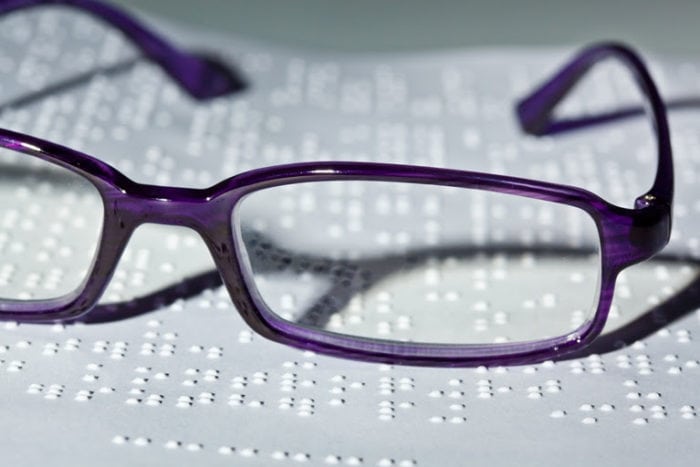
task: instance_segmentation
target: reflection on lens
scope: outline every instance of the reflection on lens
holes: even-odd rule
[[[42,300],[60,297],[77,289],[84,279],[94,257],[102,226],[103,208],[100,194],[90,182],[66,169],[32,156],[0,148],[0,299],[25,300]]]
[[[598,233],[593,219],[579,208],[504,194],[431,185],[362,181],[304,183],[270,188],[247,195],[233,214],[241,258],[247,270],[247,281],[269,312],[298,325],[340,334],[384,340],[447,344],[476,344],[530,341],[569,334],[591,318],[598,301],[600,262]]]

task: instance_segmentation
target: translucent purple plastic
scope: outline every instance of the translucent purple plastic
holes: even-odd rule
[[[591,192],[576,187],[485,173],[408,165],[349,162],[321,162],[280,165],[240,173],[207,189],[198,189],[145,185],[134,182],[107,164],[89,155],[27,135],[0,129],[0,146],[54,163],[86,178],[99,190],[104,202],[104,223],[96,257],[87,278],[75,292],[53,300],[35,301],[0,301],[0,318],[27,322],[53,321],[74,318],[91,310],[101,296],[134,229],[145,222],[189,227],[198,232],[208,246],[222,279],[242,317],[257,332],[274,341],[339,357],[403,364],[446,366],[498,365],[536,362],[555,358],[588,345],[602,330],[607,318],[618,273],[626,267],[651,257],[666,245],[670,237],[673,188],[672,153],[665,107],[645,65],[636,53],[624,45],[606,43],[586,47],[556,74],[517,105],[517,116],[525,132],[537,135],[578,128],[580,121],[553,121],[553,110],[593,65],[610,57],[622,62],[633,75],[646,101],[658,145],[658,166],[655,180],[649,191],[637,198],[633,210],[612,205]],[[391,342],[346,336],[307,328],[285,321],[269,312],[248,289],[245,274],[231,220],[236,205],[246,194],[268,187],[292,183],[329,180],[378,180],[441,185],[506,193],[575,206],[586,211],[595,220],[600,237],[602,264],[599,301],[594,317],[571,334],[539,341],[482,345],[455,345]],[[88,11],[122,30],[154,61],[195,98],[201,99],[224,95],[237,87],[222,66],[180,51],[116,8],[91,0],[40,1],[36,0],[13,0],[0,3],[0,13],[41,4],[63,4]]]

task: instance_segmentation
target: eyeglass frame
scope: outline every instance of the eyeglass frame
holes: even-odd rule
[[[663,249],[670,239],[674,180],[671,141],[665,105],[642,58],[628,46],[617,43],[601,43],[586,47],[555,74],[517,104],[516,117],[525,133],[537,136],[572,130],[597,123],[589,119],[557,120],[554,115],[555,108],[595,64],[612,57],[628,67],[646,101],[646,111],[652,122],[658,150],[657,172],[650,190],[636,198],[633,210],[613,205],[595,194],[578,187],[495,174],[421,166],[367,162],[312,162],[285,164],[249,170],[202,189],[149,185],[135,182],[105,162],[84,153],[36,137],[0,128],[0,146],[58,165],[88,180],[99,192],[105,209],[102,230],[95,256],[84,281],[75,291],[54,299],[22,301],[0,300],[0,319],[27,322],[52,322],[75,319],[94,308],[109,282],[132,233],[141,224],[152,223],[192,228],[203,238],[236,308],[250,328],[272,341],[323,354],[366,361],[427,366],[488,366],[532,363],[554,359],[587,346],[602,332],[610,309],[617,275],[625,268],[650,258]],[[247,195],[262,189],[295,183],[352,180],[400,182],[492,191],[573,206],[586,211],[595,221],[599,236],[601,259],[598,305],[592,318],[571,333],[541,340],[492,344],[433,344],[380,340],[339,334],[296,325],[272,313],[255,291],[254,280],[246,275],[233,223],[235,206]],[[0,6],[0,15],[21,8],[50,4],[70,6],[88,12],[123,31],[146,56],[161,66],[195,101],[228,95],[241,85],[221,62],[191,54],[176,47],[116,7],[93,0],[13,0]]]

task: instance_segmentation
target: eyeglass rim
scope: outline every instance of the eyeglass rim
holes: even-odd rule
[[[597,335],[604,325],[612,298],[616,276],[622,269],[651,255],[658,246],[659,219],[648,215],[648,211],[615,206],[593,193],[577,187],[502,175],[432,167],[364,162],[307,162],[267,167],[243,172],[206,189],[192,189],[146,185],[134,182],[109,164],[72,149],[16,132],[0,129],[0,146],[27,154],[61,166],[85,178],[96,187],[104,203],[103,229],[91,270],[81,287],[69,295],[54,300],[23,302],[0,301],[0,314],[3,318],[29,322],[74,319],[94,307],[112,275],[125,246],[136,227],[145,223],[160,223],[193,228],[203,237],[213,256],[224,282],[243,317],[255,331],[275,341],[324,353],[363,360],[431,365],[516,363],[544,357],[555,348],[557,353],[580,347]],[[599,300],[593,319],[574,333],[548,340],[514,344],[466,345],[439,346],[427,344],[401,346],[345,336],[330,339],[322,332],[316,335],[270,315],[248,289],[244,269],[237,254],[242,245],[237,245],[231,222],[233,209],[247,195],[258,190],[294,183],[332,181],[366,180],[426,184],[492,191],[568,205],[584,210],[594,221],[598,229],[601,249],[601,283]]]

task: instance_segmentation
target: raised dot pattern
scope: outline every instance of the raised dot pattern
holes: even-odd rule
[[[512,442],[527,433],[547,438],[540,464],[550,463],[553,455],[584,460],[590,449],[608,449],[621,457],[620,464],[664,462],[660,439],[672,444],[675,462],[690,465],[695,461],[700,360],[697,340],[699,316],[687,299],[688,314],[666,324],[662,305],[693,281],[698,269],[691,263],[662,261],[625,272],[620,278],[609,331],[614,332],[654,308],[655,331],[615,349],[577,359],[513,367],[437,369],[368,364],[325,357],[271,343],[251,332],[238,316],[221,286],[163,302],[148,302],[130,319],[117,319],[121,308],[111,310],[113,322],[97,324],[29,325],[7,322],[0,324],[1,445],[7,453],[29,449],[54,453],[51,465],[143,463],[341,465],[384,466],[447,465],[507,455]],[[156,67],[143,60],[122,75],[96,77],[78,88],[0,114],[0,125],[44,137],[101,156],[138,181],[202,187],[245,169],[301,160],[375,160],[495,171],[582,185],[624,205],[644,190],[655,165],[646,127],[637,124],[601,130],[596,140],[584,132],[561,141],[522,139],[511,121],[511,97],[522,94],[560,59],[549,52],[515,55],[499,52],[456,54],[427,67],[399,59],[332,60],[221,40],[212,48],[231,53],[254,84],[246,94],[206,104],[191,103]],[[88,19],[60,10],[47,10],[0,20],[0,38],[14,45],[0,50],[0,89],[3,99],[18,96],[77,70],[113,63],[132,54],[121,38]],[[137,232],[103,300],[118,303],[155,291],[212,268],[208,253],[194,233],[163,227],[149,227]],[[32,266],[20,281],[29,293],[61,281],[45,266],[61,254],[65,234],[79,227],[79,203],[64,202],[48,216],[9,210],[0,219],[0,244]],[[672,248],[697,258],[700,248],[694,214],[700,207],[694,197],[700,144],[697,118],[690,113],[674,116],[674,144],[677,150],[678,198]],[[279,204],[281,228],[295,225],[290,212],[312,213],[320,209],[345,216],[343,225],[328,225],[323,234],[331,238],[360,230],[368,207],[383,212],[410,212],[415,205],[401,196],[378,197],[371,205],[302,195]],[[630,99],[623,73],[603,68],[562,111],[593,110]],[[459,290],[443,286],[445,263],[427,267],[420,280],[432,288],[415,299],[450,306],[463,300]],[[393,317],[375,327],[389,333],[415,324],[398,310],[395,293],[384,290],[371,297],[379,315]],[[700,72],[694,62],[672,61],[655,64],[675,79],[662,84],[695,90]],[[404,231],[386,228],[371,241],[400,247],[410,242]],[[474,329],[494,328],[509,317],[495,311],[493,318],[474,322]],[[8,261],[0,265],[0,285],[20,276]],[[293,310],[300,299],[288,290],[279,294],[280,307]],[[428,221],[421,225],[423,239],[437,238],[440,224]],[[496,279],[477,272],[468,283],[478,290]],[[495,206],[484,214],[502,222],[510,215],[504,206]],[[475,301],[470,310],[484,315],[493,307],[486,301]],[[441,204],[428,198],[421,208],[434,217]],[[4,231],[12,227],[39,237],[12,238]],[[557,300],[546,293],[529,305],[546,306]],[[546,213],[522,212],[535,221],[552,222]],[[564,279],[574,284],[586,279],[574,273]],[[42,230],[42,222],[62,228]],[[17,196],[30,196],[26,186]],[[302,109],[309,121],[296,117]]]

